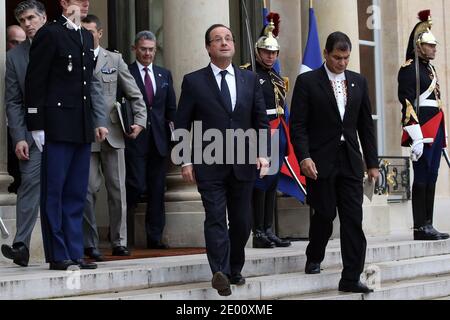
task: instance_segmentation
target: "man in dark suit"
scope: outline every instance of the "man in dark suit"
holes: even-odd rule
[[[369,293],[370,289],[359,281],[364,266],[366,247],[366,240],[362,227],[363,182],[364,168],[358,140],[359,136],[368,172],[368,178],[373,184],[379,175],[376,142],[367,85],[367,81],[359,74],[346,70],[349,62],[352,46],[348,36],[340,32],[334,32],[328,38],[324,54],[326,61],[322,67],[314,71],[300,75],[297,80],[293,95],[291,121],[291,136],[297,157],[301,163],[301,169],[307,178],[308,203],[314,210],[310,226],[310,242],[306,251],[307,259],[305,271],[308,274],[320,273],[320,263],[324,260],[326,246],[331,235],[337,207],[339,213],[341,228],[341,249],[344,268],[339,286],[340,291]]]
[[[16,234],[12,246],[4,245],[0,248],[4,256],[12,260],[16,264],[24,267],[28,266],[31,237],[38,216],[40,193],[40,178],[41,154],[34,142],[31,134],[26,127],[24,102],[25,90],[25,79],[28,63],[31,43],[37,31],[46,23],[47,19],[44,5],[38,1],[28,0],[20,3],[15,10],[15,17],[26,32],[27,40],[7,52],[5,83],[5,101],[9,132],[13,143],[13,154],[15,154],[15,161],[19,161],[19,168],[21,179],[17,194],[16,219]]]
[[[251,201],[253,185],[256,178],[257,168],[261,170],[260,176],[264,176],[269,165],[268,160],[258,155],[255,150],[253,159],[251,155],[251,147],[257,145],[256,141],[247,141],[237,153],[234,145],[226,145],[222,155],[227,157],[226,161],[218,157],[208,161],[204,159],[197,160],[197,151],[204,152],[209,143],[193,140],[194,156],[183,154],[188,160],[183,163],[182,173],[184,180],[191,183],[196,182],[201,195],[206,214],[204,229],[208,260],[213,274],[212,285],[223,297],[231,294],[230,283],[240,285],[246,284],[241,274],[245,259],[245,246],[251,232]],[[190,130],[193,122],[200,122],[202,127],[201,132],[196,132],[198,126],[194,125],[194,135],[203,135],[207,130],[213,129],[221,134],[224,142],[227,133],[231,132],[235,135],[239,130],[250,131],[268,129],[268,120],[262,91],[256,74],[233,66],[232,61],[235,51],[233,34],[229,28],[223,25],[212,25],[205,34],[205,45],[211,60],[210,65],[184,77],[176,121],[176,128]],[[245,162],[239,163],[235,159],[245,154]],[[227,225],[226,214],[228,209],[229,230]],[[191,158],[194,164],[188,163]],[[218,150],[215,155],[222,153]]]
[[[81,18],[86,17],[89,7],[89,0],[59,0],[64,13],[58,20],[45,26],[39,30],[33,41],[30,52],[30,59],[25,82],[25,101],[27,126],[42,154],[41,203],[41,219],[46,261],[50,263],[50,270],[66,270],[73,264],[85,269],[97,268],[96,264],[89,264],[83,260],[83,236],[82,221],[88,183],[91,144],[94,140],[103,141],[107,134],[105,114],[105,102],[101,92],[101,85],[93,75],[95,63],[94,58],[93,38],[91,33],[81,28]]]
[[[148,249],[164,249],[168,247],[161,241],[165,224],[165,204],[164,199],[166,176],[168,168],[169,145],[171,137],[169,128],[173,126],[176,110],[176,100],[172,77],[170,71],[153,64],[157,49],[156,38],[151,31],[142,31],[137,34],[133,48],[136,54],[137,61],[128,66],[143,96],[147,109],[147,130],[141,133],[135,140],[127,139],[125,152],[126,162],[126,187],[127,193],[129,242],[133,243],[134,229],[134,210],[137,205],[142,194],[147,193],[147,206],[145,224]]]

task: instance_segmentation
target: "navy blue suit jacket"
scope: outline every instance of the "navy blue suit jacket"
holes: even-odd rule
[[[175,127],[180,129],[191,130],[191,126],[194,121],[201,121],[202,127],[201,136],[207,129],[216,129],[221,132],[225,142],[225,134],[227,129],[241,129],[245,131],[249,129],[268,129],[269,127],[263,93],[256,74],[252,72],[234,67],[236,78],[237,100],[234,111],[230,113],[227,109],[221,97],[220,91],[211,67],[207,67],[185,76],[183,82],[181,95],[176,118]],[[255,159],[247,159],[254,163],[238,164],[231,165],[221,164],[206,165],[203,161],[200,165],[194,162],[194,169],[197,181],[203,181],[220,180],[226,177],[231,167],[237,179],[241,181],[253,181],[256,177]],[[203,142],[200,147],[194,143],[193,149],[199,148],[203,151],[211,142]],[[246,140],[246,153],[251,148]]]
[[[148,149],[150,136],[149,133],[152,134],[158,153],[163,157],[168,156],[169,152],[170,133],[169,128],[169,122],[174,122],[176,110],[176,98],[173,86],[172,76],[169,70],[153,65],[153,70],[156,83],[156,93],[152,106],[150,106],[146,93],[144,84],[142,80],[141,74],[136,62],[129,66],[130,73],[133,75],[140,90],[143,95],[147,108],[147,131],[141,133],[136,140],[133,141],[128,139],[127,144],[128,151],[140,155],[146,154],[150,151]]]

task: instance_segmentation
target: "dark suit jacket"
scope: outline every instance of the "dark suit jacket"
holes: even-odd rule
[[[342,135],[344,135],[348,148],[348,154],[355,176],[362,177],[364,173],[363,163],[358,140],[359,136],[367,168],[378,168],[377,149],[366,78],[359,74],[349,71],[345,73],[347,81],[348,95],[346,110],[343,122],[342,121],[332,87],[324,66],[316,70],[300,75],[297,79],[293,95],[290,128],[291,137],[299,162],[310,157],[315,162],[320,178],[327,178],[333,169]]]
[[[263,94],[256,73],[234,67],[236,78],[237,99],[236,106],[233,112],[229,113],[221,97],[219,89],[211,67],[207,67],[185,76],[182,85],[182,91],[178,108],[175,127],[191,131],[191,126],[194,121],[201,121],[202,129],[201,136],[207,129],[216,129],[221,132],[225,142],[226,129],[256,130],[269,128]],[[218,164],[207,165],[194,163],[195,174],[198,181],[221,180],[229,174],[230,167],[239,181],[253,181],[256,177],[255,164],[236,164],[236,158],[234,165]],[[198,148],[203,151],[211,142],[203,142],[201,146],[196,145],[194,140],[194,148]],[[249,144],[246,140],[246,153],[250,150]],[[254,163],[256,159],[248,159]]]
[[[151,131],[158,153],[163,157],[168,156],[169,152],[170,133],[168,127],[169,122],[174,122],[176,110],[176,98],[173,86],[172,76],[169,70],[153,65],[153,71],[156,83],[156,93],[152,106],[150,106],[146,93],[144,84],[136,62],[129,66],[130,73],[132,74],[144,98],[147,108],[147,131],[140,134],[136,140],[132,141],[128,139],[127,144],[128,151],[140,155],[148,153],[149,140],[150,137],[148,133]]]
[[[93,75],[94,66],[93,37],[91,33],[82,28],[83,45],[81,41],[80,32],[68,29],[65,25],[66,20],[62,15],[57,21],[47,24],[38,31],[33,41],[30,52],[30,61],[28,66],[25,84],[25,104],[27,108],[27,126],[30,131],[45,130],[46,140],[55,142],[86,143],[94,142],[94,127],[106,127],[105,112],[106,108],[100,83]]]

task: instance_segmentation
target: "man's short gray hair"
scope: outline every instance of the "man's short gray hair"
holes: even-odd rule
[[[38,1],[34,0],[27,0],[19,3],[16,8],[15,7],[14,13],[16,20],[20,22],[19,20],[21,15],[25,12],[29,10],[35,10],[38,15],[42,16],[46,14],[46,10],[44,4]]]
[[[135,38],[135,45],[137,45],[140,40],[148,40],[156,42],[156,36],[150,31],[145,30],[138,33]]]

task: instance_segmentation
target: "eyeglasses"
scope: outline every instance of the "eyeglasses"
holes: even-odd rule
[[[210,43],[214,43],[219,44],[223,42],[224,40],[227,44],[228,43],[234,42],[234,39],[230,36],[226,36],[225,38],[219,37],[215,37],[215,38],[210,40]]]

